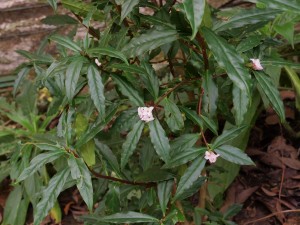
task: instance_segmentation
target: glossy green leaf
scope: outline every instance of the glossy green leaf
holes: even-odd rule
[[[14,84],[13,92],[13,96],[16,96],[17,91],[25,77],[29,72],[31,68],[29,67],[25,67],[21,69],[18,74]]]
[[[57,145],[46,143],[30,143],[39,148],[42,150],[50,151],[54,151],[56,152],[61,151],[63,150],[62,146],[61,146],[57,144]]]
[[[176,156],[177,154],[186,150],[187,149],[189,149],[194,146],[197,141],[200,137],[200,134],[196,133],[192,133],[194,134],[184,134],[175,139],[170,142],[171,152],[171,154],[172,158]]]
[[[122,51],[125,55],[129,57],[133,57],[141,55],[146,52],[153,50],[165,44],[170,43],[176,40],[177,38],[177,34],[176,30],[151,30],[146,33],[132,39],[122,50]]]
[[[184,3],[183,4],[186,16],[191,26],[193,32],[192,33],[191,40],[195,38],[196,35],[201,24],[205,9],[205,5],[206,1],[204,0],[186,0],[182,2]]]
[[[214,121],[203,115],[200,115],[203,122],[206,127],[210,130],[216,135],[218,135],[218,131],[217,130],[218,128]]]
[[[185,113],[186,117],[188,118],[203,129],[203,122],[198,114],[194,111],[184,107],[179,107],[182,112]]]
[[[83,160],[79,158],[75,158],[74,156],[70,156],[68,159],[68,164],[71,171],[71,174],[72,178],[76,180],[76,184],[79,191],[83,199],[87,205],[89,210],[92,211],[93,207],[93,189],[91,176],[89,170]]]
[[[237,87],[235,85],[233,88],[233,113],[235,117],[236,125],[241,125],[243,121],[245,115],[248,109],[249,103],[250,105],[250,100],[247,94]]]
[[[100,115],[100,117],[104,117],[105,113],[105,101],[104,90],[104,86],[102,82],[102,79],[98,70],[94,65],[90,65],[88,68],[87,76],[88,80],[88,84],[90,89],[91,97]]]
[[[153,119],[155,120],[149,122],[150,134],[151,141],[157,153],[161,159],[167,163],[169,161],[170,157],[170,146],[169,141],[164,130],[159,122],[159,120],[157,119]]]
[[[124,78],[123,77],[118,75],[113,74],[111,75],[113,79],[116,83],[120,89],[121,92],[126,96],[127,96],[132,103],[137,106],[143,106],[144,104],[143,98],[139,95],[138,91]]]
[[[300,111],[300,79],[298,75],[294,70],[287,66],[284,67],[294,87],[294,89],[296,93],[296,106],[299,111]]]
[[[58,10],[57,9],[57,0],[47,0],[49,4],[50,4],[54,11]]]
[[[300,63],[296,63],[289,61],[281,59],[264,59],[260,61],[263,66],[276,66],[283,67],[287,66],[295,69],[300,69]]]
[[[141,14],[142,15],[139,15],[142,21],[145,21],[150,23],[154,25],[164,27],[166,29],[175,29],[175,26],[168,21],[165,20],[158,16],[158,14],[151,16],[145,16]]]
[[[34,212],[34,225],[39,225],[46,216],[50,210],[54,205],[57,199],[58,195],[62,192],[64,185],[69,177],[70,175],[70,168],[66,168],[58,172],[54,177],[53,176],[49,182],[48,186],[46,188],[42,193],[42,198],[40,202],[38,204]]]
[[[202,30],[205,39],[208,45],[219,65],[225,69],[229,77],[234,83],[237,86],[243,91],[250,95],[250,90],[251,86],[250,79],[250,75],[244,65],[243,59],[230,44],[228,44],[226,40],[218,36],[212,31],[209,29],[204,27]]]
[[[95,145],[94,140],[89,140],[89,141],[81,146],[79,150],[80,154],[82,157],[84,161],[88,166],[92,166],[95,165],[96,161],[95,150]]]
[[[101,154],[101,158],[102,156],[107,162],[112,169],[112,170],[118,174],[120,174],[120,167],[117,158],[110,148],[106,145],[95,139],[96,149],[98,154]]]
[[[209,118],[213,118],[215,116],[217,108],[218,92],[218,88],[214,81],[212,77],[212,74],[208,73],[205,73],[204,78],[202,82],[202,87],[204,91],[203,97],[202,107],[204,111],[209,117]]]
[[[187,162],[191,161],[197,157],[201,154],[205,154],[203,153],[208,149],[205,147],[199,148],[191,147],[189,148],[184,150],[172,156],[171,159],[163,168],[172,168],[176,167],[180,165],[186,164]]]
[[[259,86],[260,86],[262,91],[266,96],[270,102],[273,108],[279,117],[281,121],[281,122],[285,121],[285,113],[283,103],[280,97],[279,91],[278,90],[275,86],[271,79],[264,73],[254,71],[253,74],[254,72],[255,77],[258,82]]]
[[[102,47],[95,47],[97,48],[92,48],[87,50],[87,53],[92,56],[98,57],[100,55],[106,55],[111,57],[120,59],[128,65],[128,62],[126,56],[121,52],[110,47],[100,48]]]
[[[237,13],[226,20],[215,24],[213,28],[214,32],[218,32],[230,29],[239,28],[243,28],[250,25],[256,24],[273,20],[281,11],[280,10],[270,9],[269,8],[263,9],[254,8],[250,9],[246,9],[238,10]]]
[[[51,37],[50,35],[50,40],[51,40],[58,43],[58,44],[63,46],[75,52],[79,52],[78,53],[82,51],[82,50],[76,43],[66,36],[52,35]]]
[[[261,35],[252,35],[248,37],[240,42],[236,48],[237,52],[241,53],[250,50],[259,45],[262,41],[264,37]]]
[[[107,216],[85,216],[82,218],[90,220],[88,221],[90,222],[97,223],[101,222],[108,223],[114,223],[118,224],[129,223],[157,223],[160,221],[156,218],[152,217],[152,216],[140,213],[129,211],[130,212],[118,213]]]
[[[88,130],[80,137],[75,146],[76,148],[80,148],[82,145],[86,143],[90,140],[95,137],[97,133],[99,133],[102,129],[106,128],[105,127],[111,120],[117,111],[119,105],[117,104],[109,108],[106,112],[105,118],[103,120],[101,116],[100,119],[90,126]]]
[[[108,68],[114,68],[122,71],[125,72],[133,73],[138,74],[143,74],[147,72],[142,68],[139,66],[135,65],[119,64],[111,64],[113,65],[109,65]]]
[[[186,170],[182,177],[181,177],[177,187],[177,189],[174,197],[173,200],[174,201],[179,198],[183,195],[185,191],[189,189],[197,179],[201,176],[201,172],[205,165],[206,161],[203,156],[202,154],[201,156],[197,157],[193,162]]]
[[[215,152],[221,155],[219,156],[221,157],[228,161],[232,162],[236,164],[243,165],[255,165],[251,159],[251,158],[246,155],[243,151],[235,147],[228,145],[221,145],[214,149]]]
[[[128,161],[130,156],[131,156],[136,148],[142,133],[144,126],[145,123],[143,121],[139,120],[133,127],[131,131],[127,134],[126,140],[123,144],[122,146],[121,163],[121,168],[124,168]]]
[[[175,175],[166,170],[164,170],[160,168],[154,167],[154,168],[152,167],[145,171],[138,174],[134,179],[135,181],[140,182],[158,182],[173,179]]]
[[[25,179],[29,176],[30,176],[37,171],[44,165],[57,159],[64,155],[67,152],[60,150],[58,151],[53,151],[45,153],[40,154],[33,158],[30,163],[30,166],[25,169],[18,178],[17,181],[18,182],[19,182]]]
[[[199,176],[201,177],[198,177],[196,181],[194,181],[192,185],[186,190],[184,192],[178,199],[178,200],[182,200],[188,198],[192,196],[197,192],[199,192],[200,189],[204,182],[206,182],[207,177],[206,179],[206,177]]]
[[[120,21],[122,22],[124,19],[133,9],[139,2],[139,0],[124,0],[123,4],[121,6],[121,17]]]
[[[268,9],[269,8],[278,9],[283,10],[292,11],[296,13],[300,13],[300,2],[297,0],[263,0],[258,0],[258,2],[264,3]]]
[[[72,101],[74,96],[75,96],[76,92],[77,83],[79,79],[81,68],[82,70],[83,63],[82,58],[79,58],[75,60],[71,62],[71,63],[67,68],[66,72],[65,87],[65,92],[67,97],[70,103]]]
[[[290,44],[294,47],[294,30],[295,24],[292,22],[287,22],[289,23],[281,24],[277,24],[274,26],[274,30],[281,35],[287,39]]]
[[[68,15],[61,15],[58,14],[54,15],[49,15],[40,21],[44,24],[51,25],[74,25],[78,24],[78,21],[70,16]]]
[[[160,182],[157,186],[157,193],[160,205],[162,211],[164,216],[165,216],[166,211],[169,200],[172,192],[173,182],[174,181],[170,180],[168,181]]]
[[[174,102],[167,98],[165,98],[163,102],[164,106],[165,114],[165,120],[171,130],[171,131],[175,132],[184,128],[184,123],[182,115],[178,107]]]
[[[154,69],[153,68],[152,66],[144,61],[140,63],[142,64],[141,65],[145,71],[146,72],[142,73],[139,74],[146,88],[154,98],[155,101],[158,97],[159,91],[159,81]]]
[[[245,130],[247,126],[242,126],[240,127],[232,128],[228,130],[224,130],[222,134],[215,139],[215,140],[212,144],[212,149],[214,149],[226,143],[235,138],[239,135]]]

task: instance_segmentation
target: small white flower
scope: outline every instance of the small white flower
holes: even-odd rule
[[[255,70],[263,70],[263,68],[261,64],[259,59],[250,59],[252,62],[252,68]]]
[[[213,153],[215,152],[210,151],[206,151],[205,153],[205,157],[204,157],[207,161],[208,159],[210,163],[215,163],[217,159],[220,155],[218,154]]]
[[[96,65],[100,67],[101,65],[101,64],[97,58],[95,60]]]
[[[154,120],[154,118],[152,112],[154,108],[155,107],[139,107],[138,110],[138,114],[141,120],[146,122],[150,122],[150,121]]]
[[[139,7],[139,12],[140,14],[152,16],[154,14],[154,10],[152,8],[148,7]]]

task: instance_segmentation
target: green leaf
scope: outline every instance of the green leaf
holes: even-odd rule
[[[184,128],[184,123],[182,115],[178,107],[174,102],[167,98],[165,98],[163,102],[164,104],[165,116],[165,120],[171,130],[171,131],[175,132]]]
[[[77,83],[79,79],[81,69],[82,69],[83,62],[81,57],[72,62],[67,68],[66,73],[65,85],[65,89],[66,95],[70,103],[72,101],[74,96],[75,96],[76,92]]]
[[[201,156],[197,157],[193,162],[186,170],[179,182],[177,188],[175,195],[173,199],[173,202],[179,198],[183,195],[185,191],[189,189],[197,179],[201,176],[201,172],[205,165],[206,161],[203,156],[202,154]]]
[[[132,103],[137,106],[144,106],[144,102],[142,98],[139,94],[137,90],[124,78],[123,77],[118,75],[113,74],[111,75],[113,79],[116,83],[120,89],[121,92],[126,96],[127,96]]]
[[[159,220],[151,216],[145,214],[129,211],[130,212],[118,213],[107,216],[85,216],[82,218],[87,219],[88,219],[89,222],[97,223],[101,222],[108,223],[114,223],[118,224],[129,223],[157,223],[160,221]]]
[[[205,9],[205,0],[186,0],[182,2],[184,3],[183,4],[186,16],[191,26],[193,32],[192,33],[191,40],[195,38],[196,35],[201,24]]]
[[[220,156],[226,160],[227,160],[236,164],[243,165],[255,165],[251,159],[241,150],[235,147],[228,145],[221,145],[223,146],[219,146],[213,150],[217,153],[221,155]]]
[[[70,175],[70,170],[69,168],[65,168],[59,172],[53,177],[51,179],[47,187],[43,192],[41,201],[38,204],[35,211],[34,212],[34,225],[40,225],[40,224],[49,211],[54,205],[57,199],[58,195],[62,192],[64,185],[69,177]]]
[[[95,47],[97,48],[92,48],[87,50],[87,53],[91,55],[92,56],[98,57],[100,55],[106,55],[111,57],[120,59],[128,65],[129,65],[126,57],[123,53],[110,47],[100,48],[102,47]]]
[[[250,105],[250,100],[247,94],[240,89],[234,85],[233,88],[233,112],[235,117],[236,125],[241,125],[244,119],[244,117],[248,109],[249,103]]]
[[[258,0],[258,2],[263,3],[265,4],[267,8],[270,8],[282,10],[292,11],[299,14],[300,12],[300,2],[297,0],[262,0]]]
[[[21,69],[18,74],[14,84],[13,92],[13,96],[17,96],[16,95],[18,89],[25,77],[29,72],[31,68],[29,67],[25,67]]]
[[[174,181],[170,180],[168,181],[160,182],[157,186],[157,193],[161,209],[163,213],[163,216],[165,216],[166,211],[169,200],[172,192],[173,182]]]
[[[47,143],[29,143],[32,144],[41,149],[41,150],[52,151],[59,152],[57,151],[62,151],[65,149],[61,148],[63,147],[59,145],[55,145]]]
[[[57,0],[47,0],[50,5],[53,9],[55,12],[57,9]]]
[[[281,12],[280,10],[268,9],[270,8],[263,9],[251,8],[253,9],[248,9],[238,10],[238,12],[234,15],[225,21],[220,22],[215,24],[213,28],[214,31],[217,32],[237,28],[243,28],[250,25],[256,24],[273,20],[277,15],[277,14]]]
[[[212,144],[212,149],[214,149],[225,143],[226,143],[240,135],[244,130],[248,126],[242,126],[240,127],[232,128],[228,130],[224,130],[222,134],[216,138],[214,142]]]
[[[200,135],[201,134],[195,133],[191,134],[184,134],[175,139],[170,142],[171,151],[171,155],[172,159],[174,157],[181,152],[186,151],[184,150],[189,149],[194,146],[198,139],[199,139]]]
[[[89,170],[82,159],[78,158],[73,157],[75,156],[70,156],[68,159],[68,164],[70,168],[72,178],[76,180],[76,184],[79,191],[83,199],[87,205],[89,210],[92,211],[93,207],[93,189],[91,176]]]
[[[52,35],[51,37],[50,35],[50,40],[51,40],[58,43],[59,44],[75,52],[79,52],[78,53],[82,51],[82,50],[76,43],[66,36]]]
[[[218,135],[218,131],[217,130],[218,128],[214,121],[211,119],[210,119],[203,115],[200,115],[201,118],[205,126],[210,130],[216,135]]]
[[[133,38],[122,50],[123,53],[129,57],[133,57],[141,55],[146,52],[153,50],[165,44],[170,43],[176,40],[177,38],[177,34],[176,30],[151,30],[146,33],[141,35],[141,36]]]
[[[285,121],[285,113],[283,103],[280,97],[279,91],[277,89],[272,81],[265,73],[253,71],[253,72],[258,83],[261,88],[262,91],[266,96],[270,102],[273,108],[278,115],[281,121],[281,122]]]
[[[80,154],[84,160],[84,161],[88,166],[92,166],[95,165],[96,161],[95,150],[95,145],[94,140],[89,140],[89,141],[81,146],[79,150],[80,152]]]
[[[112,151],[108,146],[102,143],[95,139],[96,149],[98,154],[102,154],[101,155],[107,162],[112,169],[112,170],[118,174],[121,174],[120,167],[117,158]]]
[[[100,117],[104,117],[105,113],[105,104],[104,87],[100,74],[98,70],[94,65],[90,65],[88,68],[87,76],[88,80],[88,84],[90,89],[91,97],[100,115]]]
[[[297,73],[292,69],[287,66],[284,67],[293,85],[294,89],[296,93],[296,108],[297,108],[299,112],[300,110],[300,79]]]
[[[218,36],[213,32],[209,29],[204,27],[202,30],[205,39],[207,43],[219,65],[225,69],[228,74],[229,78],[243,91],[245,91],[250,96],[251,83],[250,82],[251,77],[244,65],[243,59],[230,44],[228,44],[226,40]]]
[[[169,141],[164,130],[159,122],[159,120],[157,119],[153,119],[155,120],[149,122],[150,134],[151,141],[157,153],[161,159],[167,163],[169,161],[170,157],[170,148]]]
[[[145,171],[138,174],[139,175],[135,177],[134,180],[138,182],[158,182],[173,179],[175,175],[166,170],[160,169],[162,168],[152,167]]]
[[[164,165],[163,168],[172,168],[185,164],[190,161],[194,159],[199,156],[199,155],[204,153],[207,149],[206,147],[197,148],[191,147],[190,148],[182,150],[183,151],[176,153],[178,154],[172,154],[171,160],[167,163],[169,164]],[[197,134],[198,137],[197,140],[199,137]]]
[[[274,26],[274,30],[281,35],[287,39],[288,41],[292,46],[294,49],[294,31],[295,23],[293,22],[287,22],[289,23],[281,24],[277,24]]]
[[[136,65],[118,64],[113,64],[111,65],[110,65],[106,68],[114,68],[122,71],[125,72],[133,73],[138,74],[143,74],[147,72],[142,68]]]
[[[25,169],[18,178],[17,181],[18,182],[19,182],[25,179],[29,176],[30,176],[37,171],[44,165],[47,163],[51,162],[59,158],[67,152],[60,150],[58,151],[53,151],[45,153],[40,154],[33,158],[30,163],[30,166]]]
[[[121,163],[121,168],[124,168],[128,161],[130,156],[131,156],[136,148],[137,145],[143,130],[144,126],[145,123],[143,121],[139,120],[133,127],[133,128],[127,135],[126,140],[123,144],[122,146]]]
[[[184,107],[179,107],[182,112],[183,110],[183,114],[184,112],[186,116],[187,117],[196,124],[201,127],[202,130],[203,128],[203,122],[197,113],[194,111]]]
[[[300,63],[296,63],[289,61],[281,59],[263,59],[265,60],[261,60],[261,64],[264,66],[276,66],[283,67],[287,66],[295,69],[300,69]]]
[[[91,125],[87,131],[83,134],[77,142],[75,146],[75,148],[79,148],[97,135],[101,130],[105,128],[105,127],[111,120],[117,111],[119,105],[117,104],[109,108],[107,111],[104,119],[101,118],[103,117],[99,117],[100,119]]]
[[[73,18],[68,15],[61,15],[58,14],[54,15],[50,15],[40,21],[43,23],[49,25],[74,25],[78,24],[78,22],[77,20]]]
[[[158,97],[159,93],[159,81],[157,76],[153,68],[150,64],[143,61],[142,63],[141,61],[141,65],[144,69],[144,72],[139,74],[146,88],[154,98],[155,101]]]
[[[264,37],[261,35],[252,35],[244,39],[240,42],[236,48],[237,52],[241,53],[250,50],[259,45],[262,41]]]
[[[216,112],[217,108],[218,92],[218,88],[215,83],[212,77],[212,74],[208,73],[205,73],[204,78],[202,82],[202,87],[204,91],[202,106],[204,111],[208,116],[209,114],[209,118],[213,118]]]
[[[125,0],[122,5],[121,8],[121,16],[120,21],[121,23],[124,19],[133,9],[139,2],[139,0]]]

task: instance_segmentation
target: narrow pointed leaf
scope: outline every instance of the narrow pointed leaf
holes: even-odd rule
[[[209,29],[204,27],[202,30],[205,39],[208,45],[219,65],[225,69],[228,74],[229,78],[243,91],[250,95],[250,86],[251,88],[250,79],[250,75],[244,65],[243,59],[232,46],[228,44],[226,40],[218,36],[212,31]]]
[[[236,125],[241,125],[244,119],[245,114],[247,113],[248,107],[250,103],[250,100],[247,94],[240,89],[234,85],[233,90],[233,112],[235,117]]]
[[[187,149],[189,149],[194,146],[198,139],[199,139],[200,135],[201,134],[195,133],[191,134],[184,134],[175,139],[170,142],[171,150],[171,156],[173,157],[179,153],[186,150]]]
[[[209,118],[213,118],[215,116],[217,108],[218,92],[218,88],[214,81],[212,77],[212,74],[208,73],[205,73],[204,78],[202,82],[202,87],[204,91],[202,106],[204,111],[208,116],[209,114]]]
[[[72,178],[76,180],[76,184],[79,191],[83,199],[87,205],[89,210],[92,211],[93,207],[93,190],[91,176],[89,170],[82,159],[78,158],[73,157],[75,156],[70,156],[68,159],[68,164],[70,168]]]
[[[183,129],[184,125],[184,123],[182,115],[178,107],[174,102],[167,98],[166,98],[163,103],[164,103],[165,115],[165,120],[169,127],[173,132]]]
[[[57,0],[47,0],[49,4],[50,4],[54,11],[58,10],[57,9]]]
[[[127,96],[132,103],[137,106],[143,106],[144,104],[144,102],[142,98],[139,94],[137,90],[124,78],[120,76],[113,74],[111,75],[113,79],[116,83],[120,89],[121,92],[126,96]]]
[[[133,9],[139,2],[139,0],[125,0],[121,7],[122,7],[121,10],[121,17],[120,21],[122,22],[124,19]]]
[[[122,50],[122,51],[125,55],[129,57],[133,57],[141,55],[146,52],[153,50],[165,44],[170,43],[176,40],[177,38],[177,34],[176,30],[152,30],[138,37],[132,39]]]
[[[184,112],[182,113],[185,113],[186,117],[187,117],[191,120],[196,124],[202,128],[203,130],[203,122],[202,120],[196,112],[187,108],[183,107],[180,107],[180,110]]]
[[[88,69],[87,75],[89,88],[90,88],[91,97],[97,109],[100,114],[100,116],[104,117],[105,113],[105,103],[104,90],[104,86],[102,82],[102,79],[98,70],[94,65],[90,65]]]
[[[65,168],[59,172],[53,177],[51,179],[47,187],[43,192],[41,201],[37,204],[37,208],[34,212],[34,225],[40,225],[42,221],[46,216],[54,205],[56,201],[58,196],[61,192],[63,189],[64,185],[69,177],[70,175],[70,170],[69,168]]]
[[[160,205],[162,211],[164,216],[165,216],[166,211],[169,200],[172,192],[173,182],[172,180],[168,180],[170,181],[165,181],[158,184],[157,187],[157,193]]]
[[[14,84],[13,92],[13,96],[15,96],[19,87],[27,74],[28,74],[31,68],[29,67],[25,67],[21,69],[18,74]]]
[[[177,199],[181,197],[181,195],[183,195],[185,191],[189,189],[197,179],[201,176],[201,172],[205,165],[206,161],[203,156],[202,154],[201,156],[197,157],[193,162],[186,170],[182,177],[181,177],[179,182],[177,188],[175,195],[173,199],[173,202]]]
[[[260,61],[263,66],[276,66],[283,67],[287,66],[295,69],[300,69],[300,63],[297,63],[282,59],[264,59]]]
[[[70,102],[71,102],[76,93],[76,89],[78,80],[79,78],[80,72],[82,68],[83,63],[82,58],[80,58],[78,59],[73,61],[68,67],[66,71],[65,88],[66,95],[69,101]]]
[[[144,84],[146,88],[154,98],[154,100],[156,100],[158,96],[159,92],[159,81],[154,69],[153,68],[151,65],[145,62],[142,62],[141,64],[145,72],[139,74],[142,79]]]
[[[254,71],[254,73],[255,77],[258,82],[258,83],[261,88],[261,89],[266,96],[270,102],[273,108],[279,117],[281,121],[281,122],[285,121],[285,113],[283,103],[280,97],[279,91],[278,90],[275,86],[271,79],[264,73],[262,73]]]
[[[259,0],[259,2],[264,3],[268,9],[269,8],[278,9],[283,10],[292,11],[296,13],[299,13],[300,11],[300,2],[297,0]]]
[[[108,68],[114,68],[122,71],[125,72],[133,73],[138,74],[142,74],[146,73],[145,69],[142,68],[136,65],[118,64],[111,64],[113,65],[109,65]]]
[[[169,141],[164,130],[159,122],[158,118],[154,120],[149,122],[150,134],[151,141],[157,153],[163,161],[168,162],[170,158],[170,146]]]
[[[103,48],[99,47],[95,48],[92,48],[87,50],[87,53],[91,55],[92,56],[96,56],[96,57],[100,55],[106,55],[111,57],[120,59],[128,65],[128,62],[126,56],[121,52],[112,48],[108,47]]]
[[[195,37],[201,24],[205,9],[205,0],[187,0],[183,1],[183,4],[186,16],[191,26],[193,32],[191,38],[192,40]]]
[[[206,127],[210,130],[216,135],[218,135],[217,126],[213,120],[206,117],[207,116],[201,115],[200,115],[203,122]]]
[[[122,146],[121,164],[121,168],[124,168],[128,161],[130,156],[131,156],[136,148],[137,145],[143,130],[144,126],[145,123],[143,121],[139,120],[133,127],[133,128],[128,134],[125,141]]]
[[[58,43],[59,44],[67,48],[76,52],[81,52],[82,50],[76,43],[66,36],[53,35],[50,37],[50,41],[51,40]]]
[[[223,133],[215,139],[215,140],[212,144],[212,149],[214,149],[218,147],[223,144],[228,142],[241,134],[241,132],[243,132],[247,126],[242,126],[240,127],[234,128],[227,130],[223,131]]]
[[[19,182],[25,179],[33,174],[37,171],[44,165],[47,163],[51,162],[59,158],[67,152],[60,150],[58,151],[53,151],[45,153],[40,154],[31,160],[30,165],[30,166],[25,169],[20,175],[17,180],[17,182]]]
[[[236,164],[243,165],[254,165],[254,164],[250,157],[249,157],[241,150],[235,147],[228,145],[223,145],[214,149],[215,152],[221,155],[219,156],[223,158],[226,160]]]

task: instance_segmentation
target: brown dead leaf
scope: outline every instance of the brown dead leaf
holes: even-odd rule
[[[279,168],[282,168],[282,163],[280,159],[278,158],[279,157],[271,154],[265,154],[264,156],[260,158],[260,162],[261,161],[265,164],[271,166]]]
[[[268,125],[275,125],[280,123],[280,120],[277,114],[275,112],[270,114],[266,117],[265,122]],[[289,107],[285,107],[285,114],[286,118],[291,119],[295,119],[295,110],[294,110]]]
[[[300,170],[300,161],[297,159],[289,158],[281,157],[281,161],[287,166],[294,169],[299,170]]]
[[[255,187],[250,187],[238,193],[237,192],[236,203],[237,203],[241,204],[245,202],[259,187],[260,186],[253,186]]]
[[[272,197],[277,195],[278,194],[274,192],[267,189],[268,188],[261,187],[261,190],[268,196]]]
[[[71,205],[76,204],[72,201],[70,202],[69,202],[65,205],[64,210],[64,214],[67,215],[68,215]]]
[[[282,100],[290,99],[293,100],[295,99],[295,93],[294,91],[286,90],[282,90],[281,92],[280,90],[280,95]]]

